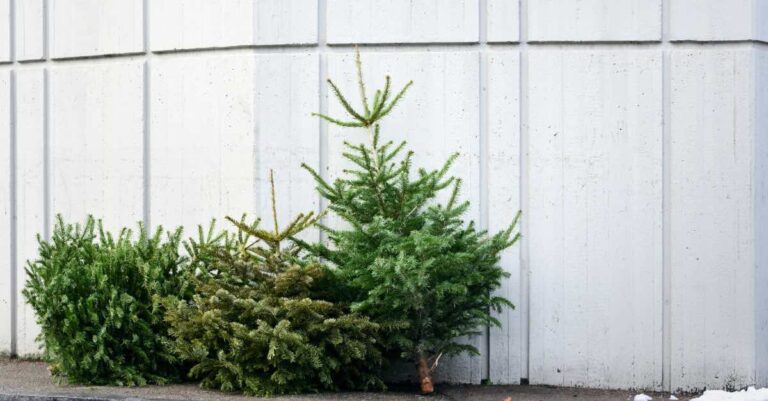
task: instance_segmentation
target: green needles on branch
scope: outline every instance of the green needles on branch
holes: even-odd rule
[[[345,127],[369,127],[373,126],[380,120],[391,112],[393,108],[403,97],[412,84],[412,81],[408,82],[391,100],[391,80],[389,76],[385,76],[385,85],[383,90],[376,90],[370,107],[366,92],[365,86],[362,76],[362,71],[359,52],[358,50],[356,57],[358,83],[363,109],[361,113],[354,109],[343,95],[335,83],[330,79],[327,81],[332,91],[342,106],[353,120],[349,121],[340,120],[320,113],[312,113],[315,115],[331,123]]]
[[[501,325],[491,313],[513,305],[509,301],[494,294],[508,274],[498,265],[499,254],[519,240],[519,234],[514,232],[520,215],[510,216],[512,222],[508,229],[492,235],[463,220],[470,203],[460,201],[461,180],[450,175],[450,169],[460,155],[451,155],[438,170],[414,169],[414,152],[405,150],[406,143],[380,142],[380,122],[401,100],[410,82],[390,101],[390,78],[386,77],[385,88],[377,91],[369,108],[358,52],[356,56],[357,76],[362,106],[360,112],[354,109],[331,80],[329,86],[352,120],[346,121],[319,114],[325,120],[338,126],[365,128],[369,134],[369,143],[346,143],[342,156],[352,164],[334,182],[328,182],[309,166],[303,165],[315,179],[319,193],[328,201],[328,208],[347,224],[342,228],[323,227],[329,244],[300,244],[314,254],[334,264],[337,268],[353,311],[366,315],[385,329],[384,344],[392,359],[403,358],[414,362],[423,393],[433,392],[432,375],[442,356],[466,352],[478,354],[476,347],[458,340],[462,336],[477,334],[486,325]],[[444,205],[437,201],[443,190],[449,191]]]
[[[189,248],[196,274],[190,278],[196,293],[190,301],[168,298],[164,301],[173,339],[173,348],[182,359],[193,364],[189,375],[201,379],[202,386],[229,391],[241,391],[250,395],[289,394],[347,389],[377,389],[383,386],[377,374],[382,359],[378,345],[378,326],[366,317],[350,312],[347,304],[334,302],[335,285],[333,273],[315,258],[306,257],[290,239],[318,222],[315,213],[300,214],[282,229],[278,224],[273,175],[269,173],[272,186],[272,216],[275,224],[269,229],[261,228],[259,218],[249,223],[244,215],[240,220],[228,218],[237,228],[236,233],[215,234],[212,224],[206,236],[201,228],[199,240],[190,240]]]

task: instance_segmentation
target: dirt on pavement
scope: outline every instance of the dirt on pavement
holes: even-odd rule
[[[249,401],[264,400],[287,401],[297,400],[400,401],[420,400],[426,401],[503,401],[509,397],[514,401],[632,401],[637,392],[539,386],[501,385],[437,385],[435,394],[430,396],[417,395],[418,387],[399,386],[383,393],[357,392],[315,394],[296,396],[287,396],[268,398],[249,397],[202,389],[194,384],[154,385],[142,387],[85,386],[57,385],[51,378],[45,364],[41,362],[0,358],[0,397],[12,395],[28,395],[82,397],[115,399],[166,400],[215,401]],[[645,392],[655,400],[669,400],[669,394]],[[685,401],[691,398],[678,395],[679,400]]]

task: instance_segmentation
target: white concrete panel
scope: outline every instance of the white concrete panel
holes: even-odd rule
[[[755,179],[755,220],[754,224],[755,232],[756,271],[754,284],[755,290],[756,348],[755,352],[756,370],[756,384],[760,386],[768,386],[768,358],[762,357],[768,354],[768,291],[764,290],[768,287],[768,245],[768,49],[763,46],[756,46],[755,51],[755,88],[756,94],[755,117]]]
[[[257,210],[247,212],[259,214],[265,223],[271,225],[269,170],[274,170],[277,201],[277,213],[281,226],[290,222],[300,213],[317,212],[319,207],[319,197],[316,193],[314,179],[300,167],[303,162],[318,169],[320,153],[319,147],[320,141],[318,120],[311,113],[319,110],[318,76],[319,70],[318,56],[311,54],[282,55],[273,54],[256,56],[255,101],[255,138],[254,143]],[[313,229],[302,233],[304,238],[315,241],[319,239],[319,230]]]
[[[315,43],[317,38],[317,0],[224,0],[220,1],[200,0],[166,0],[151,3],[152,49],[158,51],[176,49],[207,48],[256,45],[298,44]]]
[[[259,45],[294,44],[303,44],[316,43],[318,30],[318,1],[314,0],[258,0],[255,5],[255,27],[254,42]]]
[[[219,1],[203,0],[167,0],[152,2],[150,16],[152,27],[151,32],[152,38],[150,42],[153,50],[185,49],[215,47],[240,46],[253,44],[253,16],[254,0],[223,0]]]
[[[753,39],[768,43],[768,0],[754,0],[753,12],[754,14],[753,18],[754,24],[754,35]]]
[[[18,60],[39,60],[44,58],[44,0],[22,0],[16,2],[15,15],[16,13],[16,56]]]
[[[151,35],[151,44],[152,50],[161,50],[199,48],[222,47],[253,44],[254,2],[250,0],[227,0],[221,1],[199,0],[167,0],[150,3]]]
[[[519,115],[520,105],[519,52],[490,52],[488,63],[488,115],[488,158],[487,162],[488,214],[488,230],[492,233],[506,229],[520,208],[520,124]],[[502,322],[502,328],[492,328],[490,332],[490,349],[488,355],[490,359],[490,381],[495,384],[507,384],[518,383],[522,375],[522,359],[521,318],[519,309],[515,310],[507,308],[502,313],[494,315]],[[500,263],[511,276],[504,280],[498,294],[507,298],[519,307],[521,301],[520,292],[520,245],[518,244],[502,253]]]
[[[432,169],[441,167],[449,155],[459,151],[461,155],[454,165],[452,172],[464,180],[462,199],[468,199],[473,203],[466,220],[478,220],[479,214],[479,79],[479,54],[470,52],[450,53],[363,53],[362,58],[367,87],[371,93],[377,88],[383,87],[385,74],[392,76],[392,88],[398,90],[410,79],[415,83],[402,101],[382,123],[382,141],[397,141],[407,140],[409,148],[415,152],[414,165]],[[485,362],[485,357],[473,357],[463,356],[447,361],[442,360],[436,374],[439,380],[450,382],[479,383],[481,379],[481,364]],[[354,104],[358,104],[359,97],[355,78],[354,56],[350,53],[329,54],[328,63],[329,75]],[[356,143],[367,141],[368,134],[362,130],[329,126],[329,140],[328,151],[329,175],[334,178],[346,166],[341,156],[344,140]],[[342,116],[342,109],[331,93],[329,99],[329,113],[333,116]],[[468,340],[479,348],[486,339],[479,336]]]
[[[490,42],[515,42],[519,40],[519,1],[513,0],[487,0],[487,40]]]
[[[529,201],[530,315],[530,383],[572,386],[635,388],[659,388],[661,384],[662,319],[662,102],[661,53],[653,51],[573,51],[555,49],[531,51],[529,55]]]
[[[671,225],[670,229],[671,275],[671,340],[671,384],[673,389],[698,389],[728,386],[738,388],[754,383],[754,348],[755,344],[754,305],[755,270],[753,205],[754,121],[753,55],[751,47],[740,50],[727,49],[681,50],[672,52],[671,71]]]
[[[670,40],[714,41],[733,40],[745,40],[753,38],[753,5],[760,0],[670,0]],[[760,24],[766,24],[763,20]]]
[[[446,42],[477,42],[479,38],[479,13],[478,0],[425,0],[421,1],[401,0],[330,0],[327,5],[327,34],[329,43],[423,43]]]
[[[10,44],[11,40],[10,29],[10,0],[0,0],[0,62],[6,62],[11,60],[11,49]]]
[[[11,78],[8,71],[0,71],[0,162],[0,206],[0,262],[0,355],[9,353],[11,349],[11,295],[12,291],[11,286],[11,193],[10,189],[11,165],[11,112]]]
[[[591,41],[658,41],[661,37],[661,0],[536,0],[528,2],[528,39],[532,41],[564,41],[568,42]]]
[[[139,62],[94,65],[56,68],[51,73],[51,143],[52,175],[51,179],[52,199],[51,209],[54,214],[61,213],[68,222],[82,222],[88,214],[104,219],[105,227],[112,230],[127,226],[132,227],[143,218],[143,64]]]
[[[17,158],[16,181],[16,203],[17,217],[16,221],[17,243],[17,287],[18,291],[17,330],[17,353],[22,356],[39,355],[40,350],[35,341],[39,331],[34,312],[21,293],[27,279],[24,268],[28,260],[35,260],[39,256],[36,235],[45,235],[45,195],[44,184],[45,180],[44,147],[44,71],[40,69],[30,69],[17,72],[17,120],[18,132],[16,140]]]
[[[254,55],[220,56],[211,57],[189,57],[157,60],[152,66],[151,76],[150,179],[150,221],[152,225],[162,224],[167,227],[185,226],[188,235],[195,235],[197,224],[207,225],[211,218],[216,218],[221,228],[229,224],[222,220],[228,215],[238,217],[244,212],[253,213],[256,205],[255,201],[257,176],[254,133]]]
[[[142,52],[144,48],[143,27],[143,9],[142,0],[58,0],[50,2],[51,11],[52,49],[52,58],[63,58],[113,54],[121,54]]]

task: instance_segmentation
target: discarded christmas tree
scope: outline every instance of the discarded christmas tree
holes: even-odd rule
[[[342,155],[354,165],[330,184],[309,166],[304,166],[315,178],[318,191],[329,203],[328,208],[348,224],[342,229],[323,227],[330,244],[301,244],[312,252],[336,265],[354,311],[370,316],[372,320],[389,329],[385,334],[387,347],[393,354],[416,362],[422,393],[433,393],[432,374],[441,356],[463,352],[478,353],[476,347],[457,341],[457,337],[475,334],[486,325],[501,325],[491,312],[514,306],[507,300],[493,294],[507,274],[498,264],[499,253],[519,240],[519,234],[513,234],[519,215],[510,217],[513,223],[504,231],[491,235],[462,220],[470,204],[458,200],[462,180],[449,175],[449,169],[459,155],[451,156],[439,170],[413,169],[413,152],[405,152],[405,143],[381,142],[380,137],[380,121],[389,114],[404,96],[412,82],[392,97],[390,78],[386,77],[384,88],[376,91],[370,104],[367,97],[358,52],[356,62],[362,110],[355,110],[333,82],[329,80],[330,88],[350,117],[347,121],[322,114],[318,116],[337,126],[360,128],[368,134],[368,142],[359,144],[345,143],[347,151]],[[436,198],[441,191],[451,191],[446,204],[438,204]]]
[[[84,224],[66,224],[59,214],[49,242],[38,236],[39,254],[37,259],[29,262],[26,271],[28,278],[23,294],[36,313],[41,332],[39,340],[44,347],[44,357],[54,376],[72,384],[121,385],[143,385],[149,383],[163,383],[180,379],[183,369],[167,346],[168,328],[161,313],[154,308],[153,297],[173,294],[181,299],[191,296],[185,284],[184,275],[186,260],[179,253],[182,233],[180,229],[165,234],[160,226],[151,234],[140,223],[136,239],[132,230],[123,227],[116,236],[104,230],[101,221],[89,216]]]
[[[194,363],[189,375],[202,379],[201,385],[226,391],[241,391],[250,395],[269,395],[343,389],[378,389],[384,387],[376,373],[380,366],[381,356],[378,343],[378,326],[365,317],[350,313],[345,305],[333,302],[334,277],[324,265],[313,259],[304,257],[301,250],[289,240],[315,224],[318,217],[313,213],[301,214],[283,229],[278,228],[274,188],[272,181],[272,216],[275,221],[272,230],[260,228],[258,219],[251,223],[228,218],[237,228],[237,234],[216,233],[212,224],[206,235],[201,228],[198,240],[186,244],[196,271],[190,278],[196,292],[191,301],[168,298],[163,300],[175,350],[183,359]]]

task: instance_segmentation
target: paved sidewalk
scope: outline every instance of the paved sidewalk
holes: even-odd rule
[[[52,382],[45,364],[38,362],[11,360],[0,358],[0,401],[103,401],[120,400],[124,401],[159,400],[228,401],[263,400],[262,398],[239,396],[201,389],[194,384],[137,387],[67,386],[58,386]],[[412,393],[401,390],[382,393],[338,393],[268,398],[277,401],[307,400],[328,401],[333,400],[358,401],[401,401],[418,400],[441,401],[502,401],[509,396],[515,401],[631,401],[636,393],[625,391],[611,391],[575,388],[560,388],[536,386],[459,386],[437,385],[437,394],[427,397],[417,395],[415,385]],[[645,393],[654,396],[654,400],[669,400],[669,394]],[[679,396],[680,401],[690,399]]]

